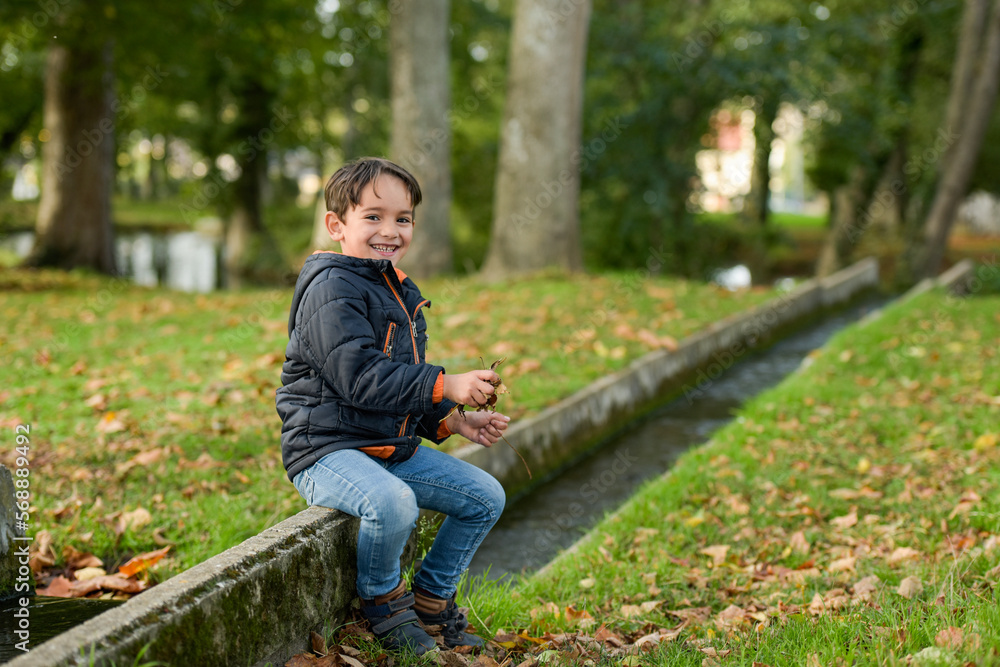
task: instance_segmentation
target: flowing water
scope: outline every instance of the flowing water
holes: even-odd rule
[[[30,650],[38,646],[43,642],[84,622],[96,615],[121,604],[122,601],[35,596],[27,607],[21,607],[18,597],[0,602],[0,663],[7,662],[25,653],[17,645],[27,639],[28,643],[24,646]]]
[[[491,578],[536,570],[577,540],[602,517],[622,505],[645,480],[662,475],[683,452],[708,440],[714,431],[732,419],[735,411],[748,399],[777,383],[800,366],[810,352],[822,346],[832,334],[883,304],[885,299],[873,298],[829,317],[779,342],[762,352],[749,355],[690,398],[683,396],[671,401],[550,480],[509,505],[500,520],[480,547],[470,567],[470,574],[478,576],[488,571]]]

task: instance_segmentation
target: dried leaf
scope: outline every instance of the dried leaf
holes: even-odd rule
[[[161,549],[137,555],[132,558],[119,568],[119,572],[127,576],[132,576],[141,571],[147,569],[156,563],[166,555],[171,546],[167,546]]]
[[[919,577],[913,576],[909,576],[902,580],[897,590],[898,594],[907,599],[911,599],[923,590],[923,584]]]
[[[908,547],[901,547],[894,550],[887,559],[887,561],[890,566],[894,566],[906,561],[917,560],[923,555],[918,550]]]
[[[961,650],[965,642],[963,629],[951,626],[940,631],[935,638],[935,644],[940,647],[956,650]]]
[[[808,554],[810,550],[810,544],[806,539],[803,531],[798,531],[793,534],[789,540],[789,545],[794,552],[803,555]]]
[[[850,514],[840,517],[835,518],[830,520],[830,523],[837,528],[843,530],[852,527],[858,523],[858,519],[856,511],[852,511]]]
[[[725,562],[730,545],[713,545],[700,550],[699,553],[710,557],[713,559],[713,565],[717,567]]]
[[[849,571],[853,571],[855,568],[856,557],[850,556],[832,561],[827,569],[831,572]]]
[[[877,590],[880,579],[875,575],[870,575],[858,581],[853,587],[854,594],[857,599],[865,601],[870,600],[872,596]]]
[[[326,640],[322,635],[314,631],[310,631],[310,642],[312,651],[317,654],[322,655],[327,655],[329,651]]]

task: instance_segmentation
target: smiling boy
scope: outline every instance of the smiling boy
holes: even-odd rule
[[[467,632],[468,621],[454,603],[458,580],[504,507],[504,491],[497,481],[479,468],[419,443],[422,437],[438,444],[454,432],[487,447],[499,440],[510,418],[486,411],[450,414],[456,404],[483,405],[493,393],[497,375],[485,369],[454,375],[423,360],[427,336],[423,309],[431,304],[397,266],[409,248],[416,222],[414,212],[422,197],[417,180],[403,168],[382,158],[362,158],[337,170],[326,185],[326,229],[343,252],[316,252],[306,260],[295,287],[288,326],[289,341],[275,405],[282,420],[282,456],[288,477],[308,504],[334,508],[361,518],[358,536],[357,586],[362,612],[386,648],[423,654],[437,645],[421,624],[440,626],[445,646],[482,646],[483,640]],[[447,515],[413,582],[410,593],[400,575],[400,556],[417,519],[419,507]]]

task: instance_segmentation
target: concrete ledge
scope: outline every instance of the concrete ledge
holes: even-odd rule
[[[255,665],[273,658],[273,665],[283,665],[292,654],[308,650],[309,631],[322,629],[324,621],[335,622],[355,597],[355,554],[358,519],[328,509],[311,507],[218,555],[47,642],[8,663],[12,667],[52,667],[66,665],[88,665],[91,646],[94,650],[95,665],[130,665],[144,645],[155,642],[144,657],[179,667],[191,665]]]
[[[323,508],[311,507],[246,541],[47,642],[9,663],[13,667],[49,667],[90,664],[82,655],[94,648],[94,665],[129,665],[144,646],[152,644],[144,658],[172,665],[283,665],[292,655],[308,650],[309,630],[321,630],[324,622],[340,619],[354,598],[357,519]],[[747,312],[731,316],[684,340],[675,351],[657,350],[510,429],[507,436],[530,463],[537,482],[559,470],[643,412],[680,393],[697,392],[743,356],[787,330],[878,285],[877,262],[865,260],[821,281],[809,280],[793,290]],[[502,482],[510,495],[527,488],[528,480],[521,461],[513,451],[501,443],[489,449],[474,445],[459,450],[456,455],[490,472]]]

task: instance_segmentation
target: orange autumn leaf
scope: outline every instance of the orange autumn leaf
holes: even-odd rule
[[[132,576],[137,573],[150,567],[161,559],[170,550],[170,545],[161,549],[141,554],[134,557],[120,567],[118,571],[127,576]]]

